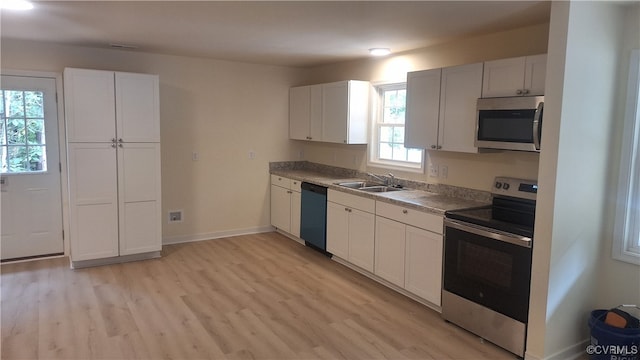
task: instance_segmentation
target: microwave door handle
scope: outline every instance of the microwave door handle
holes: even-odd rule
[[[540,129],[542,118],[541,118],[543,110],[544,104],[544,102],[540,102],[537,108],[534,116],[533,125],[533,137],[534,145],[536,150],[540,150]]]

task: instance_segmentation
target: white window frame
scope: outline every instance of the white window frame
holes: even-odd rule
[[[394,83],[387,83],[374,85],[373,98],[371,102],[372,106],[371,117],[371,125],[369,153],[367,164],[368,166],[379,167],[396,170],[419,173],[424,173],[425,151],[421,150],[422,154],[420,163],[396,160],[379,159],[379,130],[382,124],[383,110],[383,100],[385,91],[406,89],[406,82],[396,82]]]
[[[618,194],[616,208],[613,247],[613,258],[640,265],[640,49],[635,49],[631,54],[623,139],[620,167]]]

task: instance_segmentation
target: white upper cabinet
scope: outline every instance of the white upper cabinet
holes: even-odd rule
[[[369,109],[369,90],[370,86],[368,82],[360,81],[344,81],[323,85],[322,108],[322,130],[323,141],[335,143],[354,144],[367,144],[367,129]]]
[[[124,73],[83,69],[67,68],[64,72],[65,107],[68,137],[68,142],[111,142],[115,139],[127,142],[160,142],[159,101],[158,75]]]
[[[67,131],[67,141],[72,142],[110,142],[116,138],[114,73],[110,71],[89,70],[81,69],[64,69],[65,114]]]
[[[485,62],[483,82],[482,97],[534,96],[540,95],[544,95],[547,55],[543,54],[531,56],[521,57],[503,59]]]
[[[289,135],[290,139],[316,141],[321,141],[322,133],[322,85],[313,85],[307,86],[295,87],[290,89],[290,112]]]
[[[411,72],[407,74],[407,91],[406,106],[405,137],[404,141],[405,147],[412,148],[431,148],[431,146],[437,147],[438,141],[438,129],[440,98],[441,74],[443,70],[439,69]]]
[[[159,77],[156,75],[125,73],[116,72],[115,75],[117,134],[119,139],[121,139],[125,142],[160,142],[159,94]]]
[[[407,114],[405,126],[405,146],[412,148],[420,148],[430,150],[441,150],[459,152],[477,153],[477,149],[474,144],[477,99],[481,97],[483,66],[482,62],[473,64],[407,73]]]
[[[289,135],[290,139],[330,142],[348,144],[367,144],[367,137],[369,106],[369,83],[362,81],[343,81],[332,83],[290,88],[290,120]]]
[[[474,146],[476,115],[476,107],[477,99],[481,97],[483,66],[482,62],[466,65],[444,68],[442,70],[439,117],[438,140],[437,149],[441,150],[458,152],[477,153],[478,149]],[[433,149],[434,144],[430,144],[429,149]]]

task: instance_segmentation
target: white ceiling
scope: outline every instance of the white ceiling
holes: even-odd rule
[[[395,52],[411,50],[475,34],[482,34],[548,22],[550,10],[549,1],[279,1],[34,1],[35,8],[29,12],[0,11],[0,32],[2,39],[14,38],[93,47],[108,47],[113,43],[137,46],[137,51],[202,57],[287,66],[312,66],[360,58],[368,56],[368,49],[374,47],[389,47]]]

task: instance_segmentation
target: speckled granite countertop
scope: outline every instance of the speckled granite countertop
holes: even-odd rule
[[[339,171],[321,171],[327,169],[318,169],[300,168],[281,166],[272,166],[269,173],[296,180],[308,182],[327,187],[331,189],[397,205],[442,215],[445,211],[483,206],[490,204],[490,196],[483,192],[476,193],[472,190],[458,188],[453,190],[447,189],[448,195],[422,189],[417,189],[407,186],[404,190],[378,193],[371,193],[336,185],[339,183],[353,181],[369,180],[354,171],[343,172]],[[453,196],[457,193],[461,194],[461,197]]]

